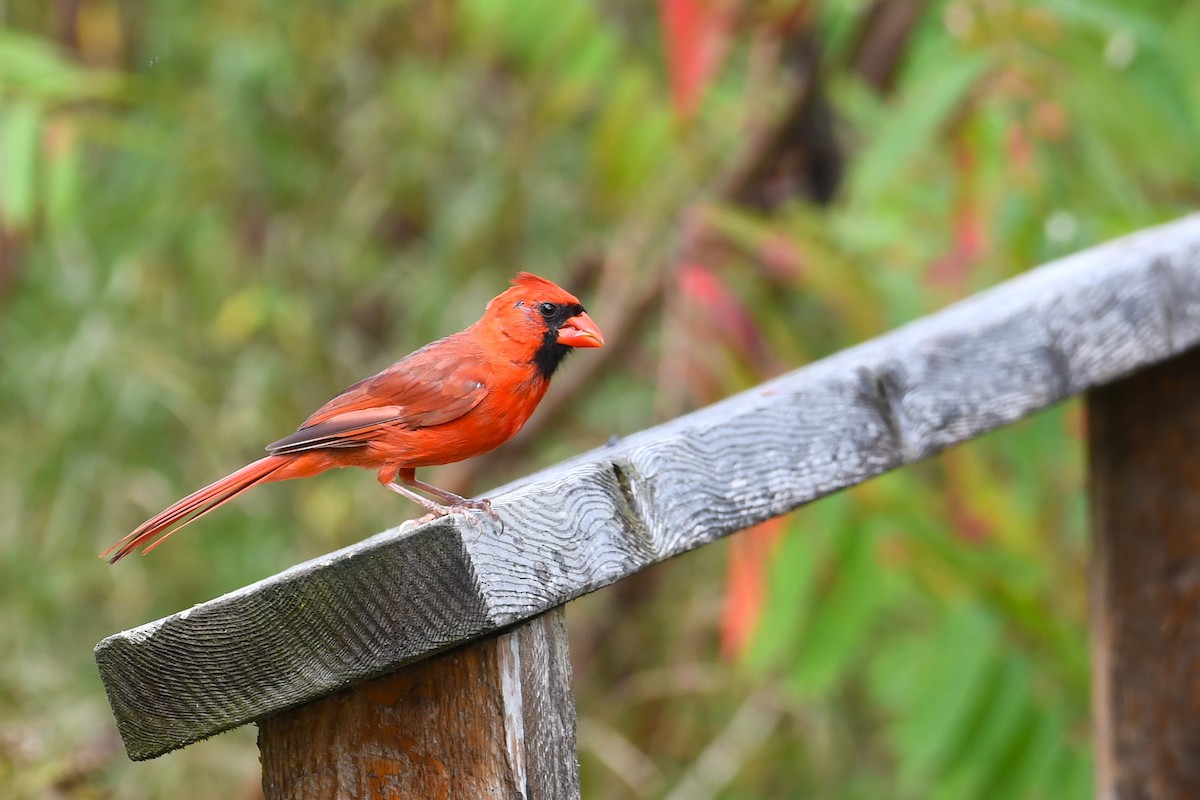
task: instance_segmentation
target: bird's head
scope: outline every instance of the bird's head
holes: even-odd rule
[[[550,281],[523,271],[513,279],[512,286],[489,303],[484,317],[491,317],[502,334],[525,348],[543,376],[548,380],[571,348],[594,348],[604,346],[604,337],[576,297]]]

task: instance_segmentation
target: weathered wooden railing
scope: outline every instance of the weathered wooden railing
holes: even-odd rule
[[[149,759],[235,726],[258,722],[266,798],[488,797],[569,798],[579,793],[562,604],[652,564],[1026,416],[1076,393],[1088,392],[1095,555],[1092,578],[1098,795],[1104,797],[1200,797],[1200,348],[1200,260],[1200,216],[1193,216],[1051,263],[921,320],[707,408],[579,457],[491,495],[504,525],[446,519],[382,534],[186,611],[109,637],[96,646],[97,662],[130,758]]]

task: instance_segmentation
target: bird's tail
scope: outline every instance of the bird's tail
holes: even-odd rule
[[[110,564],[115,563],[139,547],[162,534],[161,538],[149,544],[142,553],[147,553],[159,545],[170,535],[186,525],[227,502],[253,486],[266,480],[280,480],[286,476],[273,474],[293,461],[295,457],[271,455],[254,462],[180,500],[147,521],[102,553],[101,557],[107,557]]]

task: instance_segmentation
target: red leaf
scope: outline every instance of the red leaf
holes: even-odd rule
[[[760,354],[764,347],[757,325],[738,296],[717,273],[702,264],[692,262],[680,265],[678,273],[680,290],[684,298],[697,304],[703,311],[705,319],[723,342],[727,343],[744,357],[751,358]]]
[[[733,3],[722,0],[660,0],[660,13],[673,106],[679,119],[691,119],[698,107],[727,43]]]
[[[985,254],[988,246],[985,221],[981,210],[977,184],[979,175],[978,159],[968,143],[960,139],[954,146],[954,155],[956,166],[956,181],[953,218],[953,240],[950,250],[932,265],[928,273],[928,279],[933,285],[947,287],[957,293],[963,292],[972,268]]]
[[[766,567],[775,545],[784,531],[784,518],[775,518],[766,521],[731,538],[727,570],[724,604],[720,628],[721,652],[726,659],[734,660],[745,651],[761,614],[765,599]]]

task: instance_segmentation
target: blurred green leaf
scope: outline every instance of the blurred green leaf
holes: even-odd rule
[[[994,625],[988,617],[974,608],[952,609],[944,620],[942,629],[933,636],[931,645],[922,652],[923,662],[914,678],[906,708],[897,721],[894,731],[895,743],[902,756],[899,775],[900,783],[911,791],[917,787],[944,762],[970,725],[973,711],[980,705],[987,688],[992,662],[990,657],[995,646]]]
[[[935,58],[929,57],[909,74],[896,109],[874,132],[873,138],[857,157],[848,188],[849,195],[864,201],[899,179],[922,154],[937,152],[932,146],[939,133],[959,110],[970,90],[990,66],[991,59],[985,55],[968,53],[948,49]]]
[[[664,93],[653,91],[648,73],[638,70],[626,70],[617,75],[610,90],[608,102],[597,122],[592,153],[594,168],[607,194],[614,198],[636,190],[652,177],[656,166],[665,153],[669,139],[671,120]]]
[[[70,126],[64,122],[55,123],[52,119],[48,147],[44,166],[45,182],[45,207],[51,223],[55,225],[68,226],[72,224],[77,213],[83,175],[82,156]]]
[[[793,663],[791,679],[798,691],[804,694],[822,694],[828,692],[858,651],[864,639],[879,622],[879,613],[892,598],[890,577],[881,570],[874,554],[875,537],[866,531],[842,528],[837,531],[833,557],[825,563],[832,574],[823,577],[829,582],[829,589],[813,602],[808,626],[799,642]]]
[[[986,796],[1006,800],[1034,796],[1039,785],[1047,776],[1048,772],[1063,746],[1063,730],[1060,722],[1052,714],[1039,714],[1031,708],[1023,717],[1015,735],[1010,741],[1007,751],[994,762],[996,769],[992,782],[986,789]],[[1053,793],[1048,793],[1043,796],[1054,797]]]
[[[59,50],[41,39],[11,30],[0,29],[0,96],[9,91],[15,91],[47,101],[70,101],[82,96],[102,96],[116,88],[112,77],[98,70],[86,70],[76,66],[61,54]]]
[[[1028,712],[1031,675],[1028,663],[1018,654],[996,662],[986,682],[979,685],[971,720],[946,752],[945,767],[936,783],[935,796],[948,798],[991,796],[984,789],[995,777],[989,773],[995,771],[1004,760],[1011,743],[1021,734],[1021,723]]]
[[[42,116],[40,107],[28,102],[9,103],[0,114],[0,221],[10,228],[25,229],[32,223],[36,201],[36,177],[40,154],[40,138],[42,131]]]

